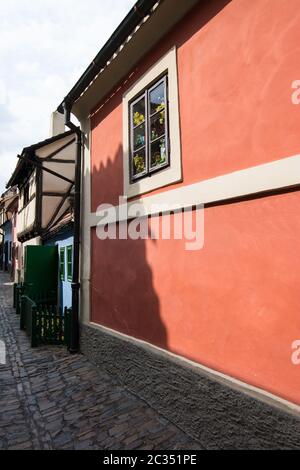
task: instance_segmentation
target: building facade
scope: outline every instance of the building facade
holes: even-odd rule
[[[139,0],[64,100],[58,110],[68,123],[70,112],[78,118],[83,135],[84,158],[82,172],[80,269],[80,341],[81,351],[103,367],[119,376],[123,383],[163,414],[198,438],[205,448],[247,448],[298,447],[300,432],[300,352],[297,348],[300,342],[300,272],[295,260],[299,250],[300,224],[298,213],[300,174],[299,138],[299,108],[295,107],[300,41],[300,12],[297,1],[195,0]],[[58,247],[60,258],[61,307],[69,306],[73,234],[64,224],[75,176],[75,147],[80,141],[71,131],[24,150],[23,157],[9,184],[18,184],[22,202],[18,218],[18,240],[24,244],[43,241]],[[58,175],[41,171],[54,164],[66,171],[63,189]],[[182,210],[189,214],[190,232],[178,235],[181,219]],[[163,226],[170,229],[169,237],[162,237]],[[74,197],[78,203],[78,186]]]
[[[64,132],[64,125],[62,120],[61,127],[55,128],[58,133],[43,141],[23,149],[19,162],[7,186],[18,186],[19,192],[19,209],[15,233],[18,241],[21,245],[19,252],[20,277],[23,281],[24,269],[24,253],[27,245],[41,245],[44,237],[69,214],[74,183],[75,163],[75,140],[73,132]]]
[[[15,274],[14,278],[15,282],[26,282],[26,272],[36,279],[36,286],[31,286],[36,298],[47,298],[48,291],[51,290],[51,297],[56,298],[52,292],[56,291],[58,295],[58,303],[61,309],[71,306],[71,296],[70,269],[72,269],[73,243],[72,229],[73,221],[72,211],[75,170],[75,138],[73,132],[65,132],[64,119],[57,113],[53,113],[51,120],[51,137],[43,141],[24,148],[14,172],[8,183],[8,188],[18,186],[18,203],[19,209],[12,219],[12,231],[11,235],[13,243],[12,255]],[[51,277],[55,281],[47,282],[49,275],[47,263],[41,259],[49,260],[57,272],[51,271]],[[27,247],[39,246],[38,250],[30,252],[30,258],[26,262]],[[66,262],[66,274],[59,272],[59,266]],[[43,249],[43,245],[47,246],[52,245],[57,246],[57,250]],[[45,282],[41,281],[40,276],[46,276]],[[34,276],[34,269],[41,275]],[[52,290],[53,284],[57,284],[56,288]],[[65,245],[66,254],[62,252]],[[51,283],[51,289],[47,288]]]
[[[18,213],[18,200],[19,198],[16,186],[9,189],[2,195],[0,203],[0,227],[2,234],[1,261],[1,269],[9,273],[13,281],[17,275],[18,263],[18,243],[16,239],[16,228]]]
[[[4,233],[4,239],[3,244],[4,248],[3,253],[3,270],[10,273],[12,268],[12,258],[13,260],[12,253],[12,220],[8,220],[3,224],[2,228]]]
[[[157,5],[75,102],[73,109],[86,134],[83,211],[84,224],[82,254],[82,318],[86,325],[110,330],[147,343],[263,390],[294,404],[300,404],[300,371],[292,362],[292,346],[300,331],[299,302],[299,281],[294,261],[299,244],[299,219],[297,213],[299,175],[298,108],[291,103],[292,83],[296,76],[299,35],[297,2],[250,2],[242,1],[184,2],[172,17],[168,16],[169,0],[164,0]],[[100,240],[97,236],[97,207],[102,204],[120,205],[120,196],[131,201],[139,200],[146,215],[151,215],[151,205],[164,202],[175,203],[180,208],[205,204],[205,242],[202,250],[186,251],[185,240]],[[119,223],[126,225],[131,217],[127,214]]]

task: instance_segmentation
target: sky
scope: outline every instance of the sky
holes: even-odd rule
[[[51,114],[70,90],[136,1],[133,0],[0,0],[0,195],[2,194],[17,162],[16,156],[25,147],[49,137],[50,119]]]

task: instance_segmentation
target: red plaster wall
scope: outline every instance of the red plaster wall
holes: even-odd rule
[[[95,322],[147,341],[257,386],[300,404],[300,368],[291,363],[291,343],[300,337],[300,271],[298,259],[300,241],[299,192],[206,209],[205,248],[197,253],[184,251],[184,241],[99,241],[94,231],[92,236],[91,319]],[[220,1],[202,3],[136,68],[131,79],[104,106],[100,103],[92,118],[92,211],[101,203],[116,203],[123,192],[122,133],[122,94],[153,63],[175,43],[178,48],[180,110],[184,185],[299,153],[300,108],[291,104],[292,81],[299,79],[300,35],[300,9],[298,0],[234,0],[229,3]]]
[[[94,230],[92,240],[92,321],[154,344],[262,388],[300,404],[300,366],[293,365],[291,360],[293,340],[300,339],[300,269],[298,260],[300,247],[300,219],[299,214],[300,192],[251,200],[251,201],[209,208],[205,210],[205,247],[202,251],[189,252],[185,250],[184,241],[150,240],[145,241],[99,240]]]

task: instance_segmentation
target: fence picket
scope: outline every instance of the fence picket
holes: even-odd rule
[[[36,347],[40,344],[64,344],[69,346],[70,326],[71,310],[66,308],[63,311],[55,305],[44,302],[35,301],[23,294],[20,298],[20,328],[27,331],[26,332],[30,339],[32,347]]]

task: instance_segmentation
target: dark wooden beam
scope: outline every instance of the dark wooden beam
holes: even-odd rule
[[[75,166],[75,160],[59,159],[51,158],[53,159],[49,160],[44,159],[43,161],[47,163],[57,163],[70,164],[74,164]]]
[[[41,168],[37,168],[36,173],[36,208],[35,221],[38,228],[40,230],[42,226],[42,199],[43,179],[43,173]]]
[[[59,224],[63,219],[70,211],[70,208],[67,208],[62,214],[55,222],[55,224]],[[42,238],[47,238],[50,232],[50,231],[54,225],[54,222],[50,227],[43,230]],[[73,222],[74,221],[70,220],[69,223]]]
[[[54,223],[56,221],[56,217],[57,217],[60,211],[67,199],[70,195],[73,188],[74,184],[72,184],[67,192],[62,199],[60,203],[55,211],[46,228],[46,231],[48,231]]]
[[[18,158],[27,162],[30,163],[37,168],[39,168],[48,173],[71,184],[74,184],[74,182],[68,178],[54,171],[44,167],[39,161],[35,159],[33,160],[27,158],[23,156],[18,156]]]
[[[42,196],[51,197],[64,197],[66,193],[64,191],[63,193],[59,192],[44,192],[43,191]]]

